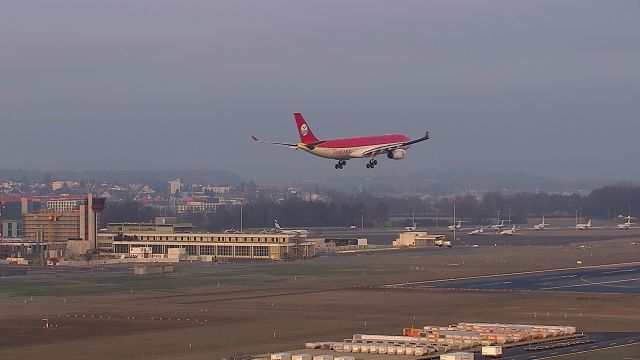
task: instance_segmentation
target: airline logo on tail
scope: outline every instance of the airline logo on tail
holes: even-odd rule
[[[300,126],[300,133],[302,136],[306,136],[308,133],[308,125],[305,123]]]

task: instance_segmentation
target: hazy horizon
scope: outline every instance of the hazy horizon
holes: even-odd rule
[[[562,180],[615,181],[640,179],[640,168],[633,166],[633,150],[640,132],[640,47],[640,2],[552,1],[523,2],[501,1],[303,2],[110,1],[8,2],[0,15],[0,42],[4,49],[0,64],[0,105],[2,109],[0,137],[1,168],[91,170],[221,169],[230,171],[246,179],[294,179],[314,177],[365,177],[374,174],[407,174],[424,169],[469,169],[510,170]],[[401,133],[417,138],[429,129],[432,140],[413,146],[404,161],[381,160],[375,171],[365,169],[365,161],[352,160],[343,171],[335,171],[332,160],[315,158],[303,152],[251,143],[251,134],[268,140],[298,142],[292,114],[301,111],[319,138]]]

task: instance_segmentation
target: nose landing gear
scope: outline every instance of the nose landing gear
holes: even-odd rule
[[[335,164],[335,169],[342,169],[346,164],[346,160],[339,160],[337,164]]]

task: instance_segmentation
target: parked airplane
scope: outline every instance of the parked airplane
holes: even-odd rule
[[[501,224],[497,224],[490,226],[491,230],[500,231],[505,227],[504,222],[504,220],[503,220],[499,223]]]
[[[546,227],[550,225],[551,224],[545,223],[545,219],[543,215],[542,220],[542,222],[538,224],[534,225],[534,230],[544,230],[545,228]]]
[[[282,229],[277,220],[274,220],[275,232],[278,233],[284,234],[301,235],[308,235],[309,231],[305,229]]]
[[[448,226],[449,231],[460,230],[462,229],[462,227],[461,223],[466,222],[468,221],[458,221],[457,226],[456,224]]]
[[[627,230],[632,228],[632,224],[633,225],[635,224],[631,222],[631,219],[635,219],[634,217],[628,216],[624,217],[621,215],[617,216],[622,219],[626,219],[627,220],[625,223],[619,224],[617,226],[618,229],[622,229]]]
[[[341,169],[345,166],[348,159],[357,158],[369,158],[366,168],[374,168],[377,164],[376,156],[385,155],[390,159],[399,160],[406,158],[406,150],[413,144],[430,139],[428,130],[423,137],[411,141],[407,136],[399,134],[391,134],[376,136],[320,140],[315,137],[309,126],[300,113],[294,113],[294,117],[296,122],[301,142],[295,144],[291,143],[286,143],[262,141],[254,136],[251,137],[254,141],[262,143],[287,146],[293,149],[301,149],[313,155],[325,158],[337,160],[336,169]]]
[[[590,218],[586,224],[584,223],[580,223],[576,225],[576,230],[589,230],[592,226],[592,221]]]
[[[406,231],[415,231],[417,230],[417,226],[415,224],[412,226],[408,226],[403,229]]]
[[[484,233],[483,227],[482,226],[468,233],[468,235],[476,236],[474,235],[480,235]]]
[[[516,233],[516,229],[517,230],[515,225],[512,225],[514,226],[510,229],[503,230],[498,234],[503,235],[513,235]]]

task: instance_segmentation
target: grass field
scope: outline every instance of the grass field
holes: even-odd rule
[[[0,359],[39,359],[47,355],[57,359],[222,359],[238,353],[254,354],[302,347],[305,341],[342,339],[356,333],[398,334],[402,327],[477,321],[559,324],[575,325],[582,331],[640,331],[640,297],[631,295],[552,292],[425,290],[380,289],[376,286],[390,283],[576,266],[576,260],[582,260],[582,266],[606,263],[640,261],[638,248],[625,239],[561,246],[489,246],[397,251],[359,255],[341,255],[321,257],[309,261],[274,263],[178,264],[174,274],[136,276],[126,269],[119,271],[68,272],[1,279],[0,304]],[[47,318],[55,327],[45,330],[41,325],[42,318]],[[619,351],[630,356],[634,349]]]

